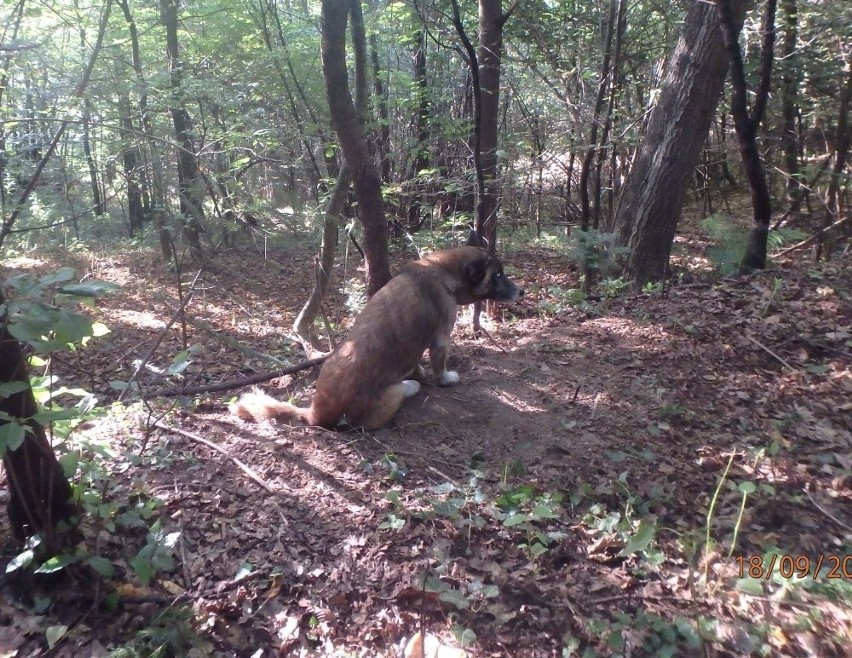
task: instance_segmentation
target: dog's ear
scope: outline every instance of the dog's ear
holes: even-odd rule
[[[479,285],[485,278],[487,273],[487,269],[492,260],[492,256],[486,256],[464,264],[463,273],[465,278],[471,286]]]

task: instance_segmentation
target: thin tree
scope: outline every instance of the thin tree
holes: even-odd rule
[[[178,188],[182,222],[182,233],[190,249],[194,260],[199,261],[203,258],[201,242],[202,225],[204,213],[199,191],[200,185],[200,172],[192,138],[192,123],[189,114],[180,100],[181,90],[182,63],[179,56],[177,0],[161,0],[161,9],[162,21],[165,27],[171,86],[173,94],[170,111],[178,145]]]
[[[770,194],[761,158],[757,145],[757,136],[765,111],[770,89],[775,33],[775,23],[776,0],[767,0],[762,26],[762,38],[760,80],[751,110],[748,106],[744,64],[739,43],[740,24],[732,7],[732,0],[716,0],[716,6],[721,24],[725,45],[729,55],[732,84],[731,101],[731,111],[744,170],[751,194],[753,217],[753,225],[739,269],[742,274],[766,267],[767,241],[772,211]]]
[[[780,62],[781,72],[781,109],[782,119],[781,132],[783,157],[786,170],[787,182],[786,186],[788,203],[792,204],[797,197],[799,186],[799,144],[797,128],[798,88],[800,74],[797,42],[798,38],[798,13],[797,0],[781,0],[782,20],[784,32]]]
[[[367,294],[372,297],[390,278],[388,254],[388,233],[381,193],[381,180],[376,166],[370,157],[363,118],[359,114],[349,90],[349,76],[346,64],[346,29],[351,15],[353,49],[356,59],[355,86],[367,89],[366,63],[366,39],[359,0],[322,0],[322,65],[332,125],[337,132],[344,158],[351,171],[358,208],[358,214],[364,235]]]
[[[837,127],[838,138],[834,151],[834,162],[831,171],[825,204],[823,227],[817,253],[817,258],[825,257],[827,260],[831,257],[835,241],[834,230],[840,222],[847,222],[852,219],[852,215],[848,215],[843,219],[838,219],[842,213],[840,188],[852,138],[849,117],[852,101],[852,52],[847,52],[844,68],[845,80],[841,91]]]

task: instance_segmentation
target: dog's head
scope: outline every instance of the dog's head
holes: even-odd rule
[[[488,254],[483,250],[475,250],[481,252],[463,265],[462,270],[465,286],[475,301],[480,300],[490,300],[500,302],[511,302],[516,300],[524,294],[524,290],[518,286],[505,274],[503,265],[496,257]]]

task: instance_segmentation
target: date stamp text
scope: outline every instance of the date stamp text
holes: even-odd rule
[[[739,578],[749,577],[756,580],[762,579],[768,581],[775,575],[779,576],[784,579],[802,579],[806,578],[843,579],[852,580],[852,555],[828,554],[819,554],[814,556],[783,554],[772,554],[765,556],[757,555],[736,557]]]

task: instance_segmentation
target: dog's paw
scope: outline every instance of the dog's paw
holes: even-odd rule
[[[455,371],[446,371],[439,377],[439,383],[444,386],[449,386],[457,384],[460,380],[459,374]]]
[[[404,396],[407,398],[412,396],[418,393],[421,387],[421,385],[418,381],[414,380],[404,380],[400,383],[402,383]]]

